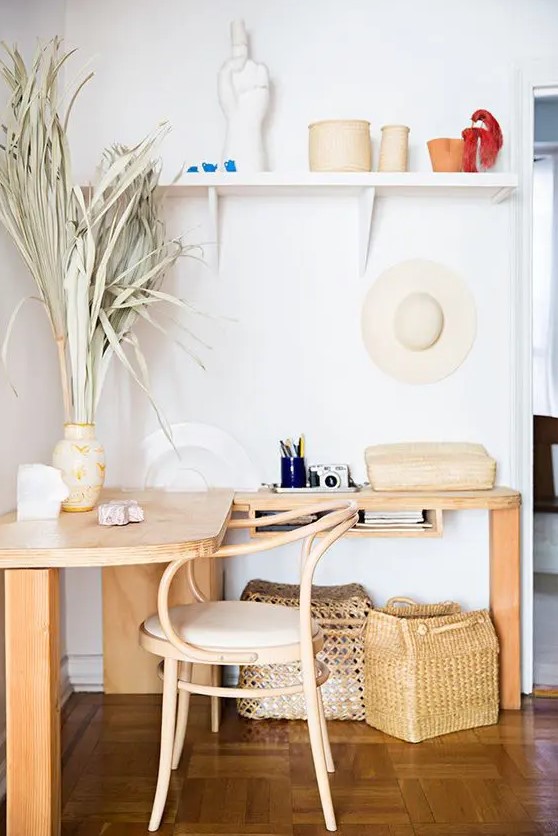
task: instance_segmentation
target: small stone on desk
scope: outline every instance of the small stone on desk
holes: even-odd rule
[[[100,525],[105,525],[109,526],[118,525],[125,525],[131,522],[141,522],[144,518],[144,513],[142,507],[138,504],[136,500],[113,500],[98,506],[98,521]]]

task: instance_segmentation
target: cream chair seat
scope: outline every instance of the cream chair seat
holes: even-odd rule
[[[322,556],[333,543],[359,520],[356,503],[345,500],[333,500],[309,505],[304,512],[317,518],[312,523],[247,543],[223,546],[210,558],[224,558],[264,551],[295,541],[302,541],[299,609],[257,602],[241,601],[212,602],[205,598],[196,583],[194,561],[190,556],[170,563],[162,576],[158,596],[158,612],[145,620],[139,630],[140,645],[146,650],[163,658],[163,701],[159,771],[149,830],[157,830],[161,822],[170,782],[171,770],[178,767],[184,745],[191,692],[210,696],[214,701],[221,697],[243,697],[258,698],[303,693],[306,704],[310,742],[322,808],[327,830],[336,831],[336,824],[328,776],[334,769],[320,690],[328,675],[327,666],[315,656],[323,645],[323,636],[318,624],[311,617],[311,589],[315,567]],[[300,662],[301,683],[281,687],[259,688],[222,687],[216,684],[202,685],[192,682],[192,663],[211,665],[271,664],[283,662]],[[301,516],[298,509],[256,519],[236,519],[228,522],[231,529],[252,529],[261,526],[292,524]],[[169,592],[174,576],[185,566],[189,588],[196,603],[169,608]]]
[[[237,601],[220,601],[177,606],[169,609],[169,616],[174,630],[179,637],[190,644],[200,646],[210,650],[227,649],[276,648],[280,646],[293,646],[293,658],[298,658],[300,651],[300,618],[298,610],[268,603]],[[149,635],[168,642],[157,613],[144,621],[143,630]],[[318,623],[312,620],[312,638],[318,640],[319,628]],[[177,658],[181,658],[177,650]]]

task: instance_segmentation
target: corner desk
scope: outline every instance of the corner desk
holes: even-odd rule
[[[154,490],[136,496],[145,508],[146,518],[143,524],[119,529],[98,526],[95,511],[81,514],[63,514],[55,521],[17,523],[13,513],[0,517],[0,568],[5,570],[6,623],[7,833],[11,836],[59,836],[61,824],[60,796],[59,591],[58,568],[137,566],[168,563],[188,554],[206,562],[222,543],[231,513],[240,511],[254,516],[258,511],[301,507],[317,498],[315,494],[290,495],[267,492],[235,493],[224,488],[201,493],[177,493]],[[369,491],[347,494],[362,508],[414,510],[423,508],[433,513],[441,526],[441,514],[446,510],[486,509],[490,515],[490,607],[501,645],[501,708],[516,709],[520,707],[519,525],[520,494],[505,487],[488,491],[440,493],[381,493]],[[119,497],[120,491],[106,490],[102,501]]]

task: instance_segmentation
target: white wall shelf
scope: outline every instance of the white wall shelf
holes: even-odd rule
[[[517,175],[504,173],[448,174],[429,172],[408,172],[397,174],[378,172],[355,173],[345,172],[333,173],[303,172],[297,173],[272,171],[248,175],[230,173],[184,174],[181,182],[164,187],[167,197],[180,198],[206,195],[209,209],[211,241],[215,241],[217,266],[219,261],[219,198],[228,196],[241,197],[330,197],[353,196],[359,200],[358,238],[360,275],[365,273],[370,247],[375,197],[453,197],[483,199],[498,203],[508,198],[517,187]]]
[[[208,201],[211,240],[215,241],[218,265],[219,237],[219,199],[227,196],[246,197],[350,196],[359,200],[359,264],[361,276],[365,272],[369,254],[375,197],[411,197],[446,198],[455,197],[482,200],[498,203],[508,198],[518,186],[518,175],[507,173],[444,173],[422,172],[396,173],[358,173],[270,172],[250,174],[216,173],[184,174],[181,182],[161,187],[169,198],[183,198],[191,196],[206,196]]]

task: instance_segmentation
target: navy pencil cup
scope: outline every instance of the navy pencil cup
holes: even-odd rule
[[[306,474],[305,461],[304,457],[281,457],[281,487],[286,488],[302,488],[306,487]]]

